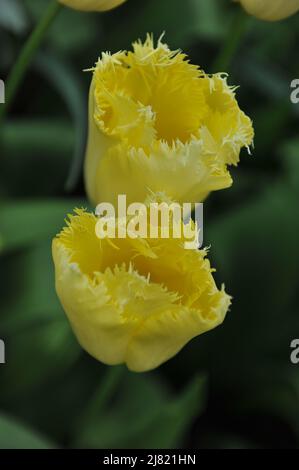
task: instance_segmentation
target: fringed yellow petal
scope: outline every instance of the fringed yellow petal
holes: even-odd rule
[[[113,244],[108,241],[97,238],[95,230],[97,217],[82,210],[77,210],[69,217],[67,225],[53,241],[53,254],[56,277],[56,290],[78,340],[84,349],[97,359],[109,365],[125,363],[132,371],[143,371],[155,368],[173,356],[191,339],[219,325],[223,320],[230,304],[230,297],[222,290],[218,290],[215,284],[205,250],[184,250],[183,239],[171,238],[136,238],[114,239]]]
[[[114,203],[118,194],[126,194],[129,202],[144,202],[148,191],[164,191],[177,202],[193,201],[200,202],[212,191],[229,187],[232,182],[227,166],[238,162],[241,148],[251,146],[253,139],[253,130],[251,121],[240,109],[235,97],[234,89],[228,86],[226,76],[222,74],[210,76],[188,61],[186,55],[178,51],[172,51],[160,39],[156,47],[152,37],[148,35],[145,43],[134,42],[132,52],[104,53],[94,68],[89,101],[89,136],[85,162],[85,178],[87,191],[92,202],[96,204],[103,201]]]

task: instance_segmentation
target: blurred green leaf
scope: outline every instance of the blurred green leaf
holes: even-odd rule
[[[265,104],[260,108],[255,111],[255,127],[258,131],[255,136],[255,149],[254,154],[258,157],[259,161],[263,160],[263,162],[270,170],[275,164],[275,155],[277,148],[286,132],[286,129],[289,125],[292,113],[291,112],[291,104],[289,99],[281,99]],[[268,154],[268,150],[272,145],[274,146],[272,155],[270,160]],[[258,149],[258,155],[256,155],[256,149]],[[269,114],[272,117],[269,119]]]
[[[54,268],[51,250],[51,240],[47,240],[32,248],[20,252],[16,252],[13,256],[9,255],[2,257],[0,268],[0,277],[5,281],[0,285],[1,305],[1,333],[4,335],[12,336],[16,333],[28,329],[37,325],[43,325],[49,322],[59,319],[64,320],[64,314],[55,291],[55,283]]]
[[[45,439],[22,424],[18,422],[14,419],[6,416],[7,415],[0,414],[0,449],[48,449],[53,448],[53,445],[51,444]]]
[[[15,33],[23,33],[27,29],[28,25],[28,19],[22,2],[18,0],[0,0],[0,8],[1,12],[0,19],[0,26],[9,30]]]
[[[74,207],[86,207],[85,200],[57,199],[43,201],[39,200],[25,201],[23,200],[4,203],[0,204],[0,236],[1,248],[0,253],[16,249],[27,245],[31,245],[37,241],[53,237],[62,229],[66,215],[73,211]]]
[[[255,199],[206,226],[206,243],[211,245],[210,256],[213,266],[217,267],[216,278],[226,283],[226,289],[233,297],[231,310],[221,328],[194,346],[192,353],[201,357],[200,366],[211,371],[219,389],[233,389],[238,396],[238,403],[242,397],[247,400],[256,394],[260,394],[271,378],[271,383],[280,381],[280,373],[283,363],[286,368],[292,368],[289,358],[289,341],[299,328],[299,317],[293,314],[297,304],[296,295],[299,284],[299,247],[298,242],[299,220],[298,197],[287,182],[274,183]],[[230,407],[235,402],[230,400]],[[184,363],[189,362],[185,356]],[[220,347],[222,354],[218,353]]]
[[[281,160],[284,167],[286,171],[294,189],[299,193],[299,138],[297,138],[287,142],[280,147],[279,152],[281,156]]]
[[[219,2],[219,0],[199,1],[201,0],[191,0],[191,4],[194,9],[194,18],[192,23],[193,25],[194,31],[199,37],[203,37],[212,40],[217,40],[222,39],[229,27],[231,18],[231,12],[224,3]]]
[[[282,313],[296,290],[299,276],[299,266],[297,262],[299,255],[299,246],[297,240],[297,234],[299,230],[299,211],[296,194],[290,190],[288,182],[272,184],[260,196],[250,203],[224,217],[220,217],[211,225],[207,227],[207,237],[206,242],[212,245],[211,252],[216,261],[217,268],[221,271],[223,279],[228,279],[230,289],[236,288],[238,293],[237,299],[238,304],[242,301],[242,319],[247,311],[250,316],[253,308],[247,301],[248,295],[254,292],[254,309],[256,313],[254,320],[266,323],[266,318],[270,321],[274,316]],[[288,230],[288,248],[287,252],[283,249],[284,229],[292,226],[292,230]],[[242,273],[242,282],[240,282],[240,269]],[[258,310],[262,316],[257,315]]]
[[[3,197],[45,197],[59,194],[63,189],[72,159],[72,155],[75,142],[75,135],[71,125],[60,119],[56,121],[40,118],[41,119],[9,121],[3,126],[0,165],[0,190]]]
[[[100,16],[91,12],[91,14],[79,12],[69,8],[64,8],[59,14],[47,35],[47,40],[51,45],[52,47],[66,55],[76,55],[80,52],[84,54],[92,42],[96,40],[96,37],[99,30],[99,24],[97,20]],[[35,24],[41,16],[49,0],[23,0],[29,13],[32,17]]]
[[[205,370],[210,379],[211,386],[210,407],[206,415],[214,419],[210,426],[216,431],[223,426],[227,432],[242,429],[242,439],[254,442],[257,447],[271,443],[283,446],[297,429],[295,425],[299,415],[298,389],[289,377],[298,375],[298,367],[290,362],[290,340],[298,337],[299,329],[298,305],[299,273],[299,248],[298,241],[299,223],[298,188],[291,184],[290,173],[282,172],[278,181],[265,180],[266,187],[247,202],[241,201],[234,208],[205,224],[205,245],[211,245],[209,256],[213,267],[217,268],[215,275],[218,284],[225,282],[227,292],[233,296],[231,308],[222,326],[190,343],[177,357],[175,366],[171,372],[187,378],[196,370]],[[275,420],[276,427],[273,436],[267,436],[265,431],[260,434],[254,429],[246,429],[250,420],[255,423],[263,416],[266,423]],[[208,445],[219,447],[220,443],[215,434]],[[285,428],[289,434],[279,436],[279,430]],[[194,357],[198,357],[196,366],[192,364]],[[262,434],[265,443],[259,445]],[[297,154],[295,149],[293,156],[296,160]],[[294,445],[292,440],[288,445]],[[293,173],[297,173],[294,166]]]
[[[30,153],[38,154],[39,159],[43,159],[45,152],[50,152],[55,159],[55,154],[59,153],[59,157],[63,153],[71,152],[74,140],[74,129],[64,121],[51,119],[28,119],[24,120],[17,120],[9,121],[3,125],[2,134],[2,139],[3,153],[8,155],[7,159],[17,157],[20,165],[24,157],[24,153]]]
[[[16,399],[19,393],[29,393],[56,377],[60,376],[71,367],[79,357],[81,351],[55,293],[55,280],[50,241],[46,241],[33,248],[11,256],[5,256],[0,267],[0,276],[5,282],[1,284],[1,309],[0,313],[1,329],[1,335],[5,339],[7,362],[6,366],[0,369],[1,391],[1,398],[11,400]],[[18,388],[14,387],[15,377],[18,377]]]
[[[84,427],[78,430],[78,436],[75,441],[77,446],[108,448],[114,448],[119,447],[120,443],[123,448],[174,448],[179,445],[196,416],[202,411],[205,399],[204,389],[205,381],[200,378],[195,378],[193,382],[188,385],[185,390],[176,396],[171,395],[165,386],[151,376],[137,375],[128,372],[122,381],[112,406],[109,402],[104,412],[100,409],[97,414],[94,408],[94,414],[90,416],[89,423],[85,423]],[[101,384],[98,393],[101,393],[101,388],[105,385]]]
[[[254,18],[254,30],[252,34],[251,49],[257,58],[268,61],[270,59],[272,63],[276,63],[284,58],[286,50],[289,50],[296,45],[296,36],[295,31],[298,31],[298,15],[294,15],[285,21],[267,22],[258,20]],[[284,42],[280,41],[283,36]]]
[[[53,379],[63,375],[75,362],[81,353],[81,349],[78,344],[65,317],[62,314],[61,317],[53,316],[53,319],[44,320],[42,315],[40,321],[32,324],[28,323],[28,327],[15,332],[12,336],[5,336],[7,364],[1,368],[0,372],[1,384],[1,399],[10,402],[17,400],[20,394],[28,394],[40,388],[43,384],[51,383]],[[17,387],[15,387],[15,382],[17,376]]]
[[[289,100],[290,92],[290,86],[288,81],[288,77],[286,77],[284,72],[271,63],[267,63],[263,57],[263,60],[258,60],[253,57],[242,58],[240,66],[240,74],[247,83],[248,84],[252,84],[266,96],[275,99],[279,99],[284,98]]]
[[[87,107],[88,97],[82,92],[80,82],[69,64],[64,61],[58,59],[49,53],[39,55],[36,62],[38,68],[52,85],[56,88],[67,106],[72,119],[75,130],[75,147],[73,151],[73,156],[71,165],[66,183],[66,189],[72,190],[77,183],[83,167],[83,160],[86,142],[87,126]]]

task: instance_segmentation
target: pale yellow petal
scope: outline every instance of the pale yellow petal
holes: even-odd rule
[[[127,0],[57,0],[59,1],[65,5],[74,9],[85,11],[105,11],[110,10],[120,5],[126,1]]]
[[[158,366],[175,355],[193,338],[214,328],[223,322],[226,313],[230,304],[230,298],[223,290],[213,296],[214,306],[209,309],[207,314],[207,310],[191,309],[181,306],[174,305],[168,310],[164,311],[162,315],[150,317],[142,323],[140,327],[134,334],[127,350],[126,361],[129,369],[136,372],[150,370]]]
[[[268,21],[275,21],[279,20],[284,19],[298,12],[299,10],[299,0],[239,0],[247,12],[252,15],[260,19]]]

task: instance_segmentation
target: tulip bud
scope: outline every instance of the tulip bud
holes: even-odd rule
[[[248,13],[260,19],[268,21],[277,21],[288,17],[296,13],[299,9],[299,0],[236,0],[240,1],[243,6]]]
[[[127,0],[58,0],[65,5],[74,9],[85,11],[105,11],[110,10],[118,6],[126,1]]]

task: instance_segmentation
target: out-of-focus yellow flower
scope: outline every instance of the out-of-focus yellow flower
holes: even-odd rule
[[[78,10],[87,11],[105,11],[110,10],[118,6],[126,1],[127,0],[57,0],[59,1],[65,5]]]
[[[104,201],[115,203],[118,194],[126,194],[129,202],[143,202],[149,190],[156,192],[164,191],[171,198],[179,202],[200,202],[212,191],[229,187],[233,183],[226,166],[238,164],[240,149],[251,144],[253,139],[252,121],[241,111],[235,98],[234,88],[228,87],[225,74],[207,75],[195,65],[190,64],[185,55],[178,51],[172,51],[160,40],[155,48],[152,37],[148,35],[144,45],[139,41],[133,44],[133,52],[103,53],[93,70],[93,78],[90,91],[89,108],[89,137],[85,163],[85,178],[88,195],[94,204]]]
[[[260,19],[268,21],[275,21],[287,18],[288,17],[299,11],[299,0],[234,0],[240,2],[248,13]]]
[[[74,215],[69,216],[68,224],[53,241],[53,253],[56,275],[56,290],[78,340],[84,349],[97,359],[109,365],[125,363],[132,371],[141,372],[155,368],[176,354],[189,340],[219,325],[224,319],[230,303],[230,298],[223,289],[218,290],[215,284],[205,250],[185,250],[181,239],[173,238],[148,238],[98,239],[95,230],[98,217],[82,210],[76,210]]]

